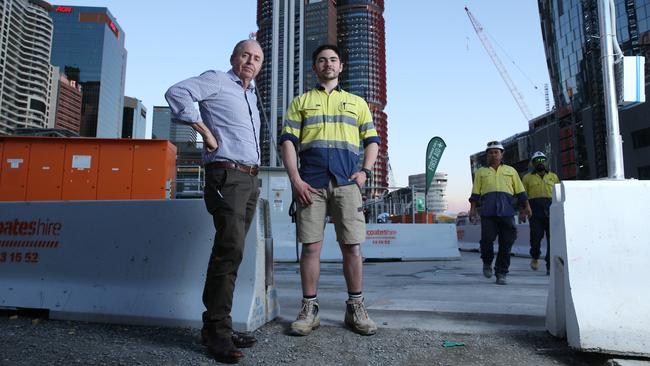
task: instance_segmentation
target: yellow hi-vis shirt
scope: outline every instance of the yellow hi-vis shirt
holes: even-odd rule
[[[478,170],[475,175],[470,202],[480,202],[481,212],[481,216],[514,216],[516,211],[513,203],[515,194],[521,206],[527,199],[527,195],[517,172],[513,167],[503,164],[501,164],[496,170],[490,167],[483,167]]]
[[[533,217],[549,217],[550,213],[550,206],[552,202],[552,191],[553,185],[560,183],[558,176],[554,173],[547,171],[542,178],[541,176],[535,172],[528,172],[523,178],[523,183],[529,198]]]
[[[554,173],[547,171],[542,178],[537,172],[528,172],[523,178],[522,182],[527,193],[529,199],[542,198],[551,198],[553,185],[560,183],[558,176]]]
[[[354,184],[348,178],[357,171],[362,142],[364,147],[371,143],[380,143],[367,103],[361,98],[338,87],[328,94],[323,88],[315,88],[293,99],[286,113],[281,135],[278,141],[279,145],[288,140],[298,147],[300,160],[300,177],[314,188],[326,188],[332,178],[339,185]]]

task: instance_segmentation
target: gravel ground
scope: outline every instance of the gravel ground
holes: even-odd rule
[[[412,330],[382,329],[374,336],[368,337],[359,336],[339,326],[323,326],[308,337],[294,337],[286,334],[287,322],[272,322],[254,332],[259,341],[255,347],[245,350],[246,357],[239,364],[246,365],[281,365],[456,365],[605,365],[608,356],[582,353],[569,349],[565,342],[542,332],[504,332],[496,334],[459,334]],[[199,341],[199,331],[195,329],[113,325],[36,319],[4,311],[0,316],[0,365],[130,365],[208,365],[215,364]],[[443,340],[464,342],[465,346],[443,348]]]

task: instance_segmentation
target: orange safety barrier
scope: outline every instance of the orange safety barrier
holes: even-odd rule
[[[431,223],[429,224],[435,223],[435,215],[431,212],[428,213],[428,222],[426,216],[424,212],[417,212],[415,215],[415,223]],[[388,217],[392,223],[413,223],[413,216],[410,214],[405,214],[403,215],[396,215]]]
[[[0,142],[0,201],[100,200],[159,199],[173,198],[175,193],[176,159],[176,147],[167,140],[143,140],[121,139],[32,137],[2,136]]]

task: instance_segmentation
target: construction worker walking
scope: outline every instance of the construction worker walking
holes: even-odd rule
[[[546,267],[546,274],[550,275],[550,209],[552,193],[552,189],[554,185],[560,183],[558,176],[547,169],[547,156],[538,150],[531,156],[531,164],[534,170],[526,174],[523,178],[522,182],[527,193],[532,211],[532,215],[530,219],[530,249],[531,261],[530,265],[533,270],[538,270],[539,266],[539,258],[541,254],[541,240],[545,235],[547,244],[545,257]]]
[[[475,223],[477,215],[477,207],[480,202],[481,230],[480,250],[483,263],[483,273],[486,278],[492,278],[492,262],[494,258],[493,244],[498,235],[499,248],[494,269],[496,275],[496,283],[500,285],[507,285],[506,276],[509,270],[511,249],[516,237],[517,231],[514,219],[515,209],[513,205],[514,197],[517,197],[519,209],[519,218],[523,221],[532,214],[527,196],[517,171],[512,167],[502,163],[504,147],[499,141],[492,141],[487,144],[486,150],[488,166],[480,168],[475,175],[471,196],[469,200],[471,204],[470,215],[470,222]]]

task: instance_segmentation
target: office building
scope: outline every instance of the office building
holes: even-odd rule
[[[48,13],[52,6],[45,1],[33,0],[2,0],[0,4],[0,134],[12,134],[16,129],[27,128],[45,128],[49,126],[53,98],[52,93],[57,89],[52,86],[56,81],[55,71],[49,61],[51,48],[53,25]]]
[[[596,1],[565,0],[539,1],[538,4],[550,78],[556,106],[556,120],[559,137],[557,144],[551,142],[561,175],[566,179],[593,179],[607,176],[607,160],[605,112],[599,30],[598,6]],[[626,178],[650,179],[650,121],[646,118],[650,111],[650,106],[646,103],[631,108],[619,110],[620,131],[622,136],[625,173]],[[650,0],[615,0],[617,34],[619,44],[625,56],[650,56]],[[650,76],[646,62],[645,83],[647,95]]]
[[[341,77],[341,86],[346,90],[363,98],[368,103],[378,135],[381,139],[378,156],[373,171],[373,186],[388,187],[388,143],[387,116],[384,111],[387,101],[385,34],[385,25],[383,16],[384,6],[384,0],[337,0],[337,7],[338,21],[337,26],[338,42],[339,46],[344,53],[345,66]]]
[[[146,138],[146,116],[147,112],[146,108],[141,101],[136,98],[125,96],[124,99],[124,104],[122,128],[122,138],[142,139]]]
[[[80,132],[81,122],[82,98],[82,92],[81,87],[76,81],[68,79],[65,73],[61,73],[59,77],[58,88],[58,92],[56,112],[56,117],[54,127],[60,129],[64,129],[75,132],[77,136]]]
[[[276,142],[281,130],[284,114],[293,98],[316,85],[316,80],[312,70],[311,54],[320,45],[326,43],[336,44],[336,2],[332,0],[291,0],[286,3],[282,1],[266,0],[258,0],[258,15],[257,22],[259,29],[256,35],[265,55],[265,61],[256,82],[260,97],[260,110],[263,123],[261,134],[262,166],[280,166],[279,147]],[[285,32],[284,29],[292,29],[292,32]]]
[[[536,151],[542,151],[548,156],[551,169],[557,172],[561,179],[591,180],[608,176],[607,157],[607,137],[598,10],[597,2],[577,0],[538,0],[542,34],[555,105],[555,110],[529,121],[529,130],[515,135],[503,141],[506,152],[504,162],[514,165],[521,174],[529,168],[529,157]],[[650,113],[650,105],[645,103],[627,109],[619,108],[619,124],[623,145],[623,160],[626,178],[650,179],[650,121],[647,117]],[[615,0],[617,35],[620,46],[625,56],[650,56],[650,0]],[[473,173],[484,159],[484,151],[470,156]],[[646,62],[645,75],[645,90],[648,95],[649,67],[650,63]]]
[[[315,86],[317,80],[313,74],[311,54],[319,45],[327,43],[339,45],[342,52],[341,57],[344,64],[344,71],[340,76],[341,87],[362,97],[368,102],[378,133],[382,140],[371,186],[384,186],[388,185],[387,118],[383,110],[386,104],[385,43],[383,12],[383,1],[289,0],[285,2],[275,0],[258,0],[258,27],[257,38],[265,54],[265,62],[256,80],[264,113],[270,127],[262,129],[262,165],[279,165],[276,142],[282,123],[284,114],[289,104],[294,97]]]
[[[197,133],[189,124],[173,123],[172,120],[171,108],[167,106],[154,106],[153,111],[152,138],[155,139],[166,139],[178,146],[183,143],[193,145],[197,142]]]
[[[447,194],[446,190],[447,186],[447,173],[441,172],[436,172],[431,182],[426,198],[426,202],[427,210],[436,214],[441,214],[448,210]],[[408,180],[409,186],[414,186],[416,191],[417,192],[425,193],[426,179],[426,174],[409,175]]]
[[[63,70],[70,68],[79,69],[77,74],[67,74],[68,78],[79,84],[83,90],[82,107],[81,135],[91,137],[114,138],[121,137],[125,78],[127,55],[124,32],[108,9],[104,7],[62,6],[55,5],[50,12],[54,25],[54,34],[52,44],[51,64]]]

